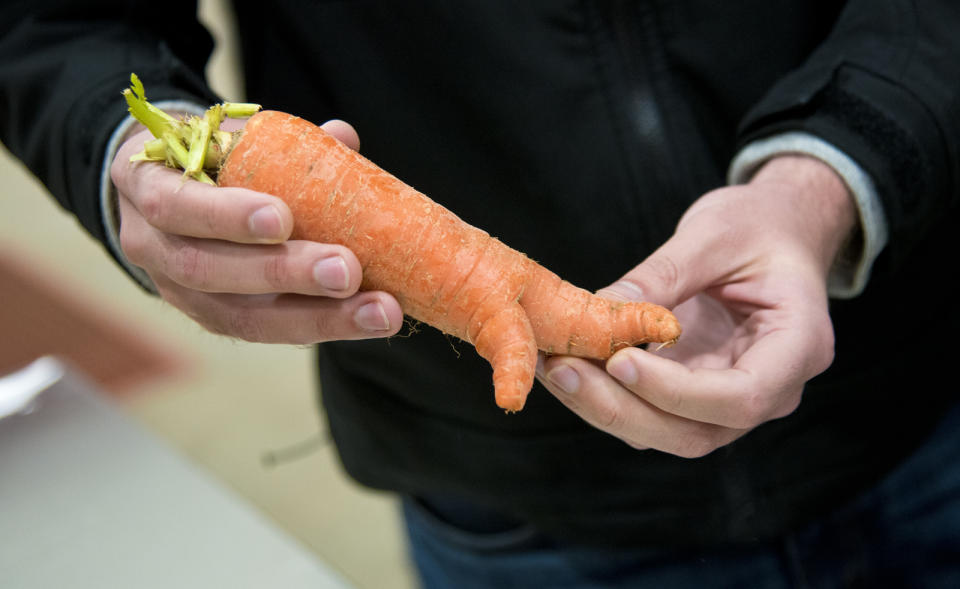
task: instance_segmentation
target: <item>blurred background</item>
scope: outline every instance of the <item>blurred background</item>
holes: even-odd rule
[[[308,348],[252,344],[211,335],[168,305],[142,291],[47,193],[21,165],[2,149],[0,160],[0,361],[0,375],[27,362],[39,353],[54,353],[89,376],[130,416],[258,509],[359,589],[405,589],[414,585],[406,560],[397,504],[392,497],[361,488],[346,478],[329,443],[317,408],[312,351]],[[218,42],[207,72],[212,87],[228,100],[243,100],[229,3],[224,0],[200,0],[200,15]]]

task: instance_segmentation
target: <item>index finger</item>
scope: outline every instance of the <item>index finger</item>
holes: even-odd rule
[[[690,368],[678,362],[635,348],[622,349],[609,359],[606,366],[608,373],[637,395],[662,410],[691,420],[739,429],[750,429],[764,422],[790,414],[799,404],[804,382],[816,374],[803,359],[802,350],[809,346],[802,335],[793,330],[782,330],[769,333],[755,342],[730,368]],[[784,360],[784,350],[796,352],[795,360]]]
[[[129,154],[132,150],[125,146],[118,155],[111,169],[112,177],[122,199],[126,198],[150,225],[166,233],[189,237],[218,239],[241,243],[279,243],[289,238],[293,227],[293,217],[287,205],[277,197],[240,188],[221,188],[186,179],[177,171],[154,162],[129,163]]]

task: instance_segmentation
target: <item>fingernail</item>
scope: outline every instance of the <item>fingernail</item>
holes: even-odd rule
[[[639,377],[636,367],[632,359],[623,355],[614,356],[607,362],[606,369],[609,374],[622,383],[629,385],[635,384]]]
[[[572,394],[578,391],[580,384],[580,377],[576,370],[566,365],[562,365],[547,373],[547,379],[567,394]]]
[[[313,276],[316,282],[323,288],[333,291],[342,291],[347,289],[349,285],[349,272],[346,264],[343,258],[339,256],[332,256],[321,260],[316,263],[313,268]]]
[[[376,332],[381,331],[386,331],[390,329],[389,320],[381,303],[377,301],[365,304],[358,309],[354,316],[354,320],[357,325],[364,330]]]
[[[274,241],[282,239],[283,222],[279,212],[275,206],[269,205],[261,208],[256,211],[250,216],[248,221],[251,234],[256,238],[267,241]]]

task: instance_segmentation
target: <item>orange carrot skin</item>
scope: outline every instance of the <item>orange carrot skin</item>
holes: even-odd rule
[[[533,384],[538,350],[604,360],[619,348],[652,342],[674,343],[680,335],[680,326],[671,312],[654,304],[610,301],[573,286],[519,252],[458,218],[455,214],[393,176],[308,121],[277,111],[262,111],[250,119],[220,169],[217,182],[223,186],[238,186],[276,195],[288,203],[295,220],[292,238],[341,244],[352,250],[363,266],[362,290],[383,290],[394,295],[407,315],[475,345],[478,353],[492,364],[496,403],[508,411],[520,411]]]

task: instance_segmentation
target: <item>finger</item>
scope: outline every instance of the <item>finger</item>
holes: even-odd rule
[[[341,120],[335,119],[326,122],[320,127],[354,150],[359,150],[360,142],[359,137],[355,129],[348,123]]]
[[[602,369],[582,359],[564,357],[545,361],[541,378],[546,388],[565,405],[593,426],[619,438],[636,448],[651,448],[685,457],[700,457],[740,437],[746,431],[732,429],[688,419],[662,410],[634,394],[609,377]]]
[[[718,244],[704,238],[690,239],[688,230],[674,235],[651,255],[616,282],[597,292],[601,296],[622,300],[648,301],[672,308],[723,277],[730,262],[729,256],[722,254],[725,250]]]
[[[242,243],[276,243],[288,238],[292,230],[293,220],[288,208],[281,200],[272,196],[236,188],[216,188],[202,183],[185,180],[181,173],[158,164],[129,162],[129,156],[141,149],[144,140],[150,137],[145,131],[124,144],[111,169],[114,183],[152,225],[166,232],[185,236],[222,239]],[[324,124],[323,128],[353,149],[359,149],[359,137],[352,126],[342,120],[333,120]],[[224,128],[236,129],[242,126],[242,122],[229,120],[224,122]]]
[[[341,245],[295,240],[273,245],[236,244],[231,242],[171,236],[153,229],[136,214],[128,213],[124,217],[120,233],[121,248],[130,262],[145,269],[153,276],[159,274],[184,287],[197,291],[246,294],[293,293],[341,298],[354,294],[361,285],[362,269],[359,261],[349,249]]]
[[[601,292],[612,298],[650,301],[671,309],[710,286],[735,281],[770,248],[768,242],[748,248],[744,245],[753,242],[764,232],[758,229],[758,224],[743,221],[747,214],[759,215],[755,212],[745,209],[739,188],[714,190],[698,199],[685,213],[672,236],[639,265]]]
[[[345,246],[297,240],[275,245],[240,245],[222,241],[187,238],[167,237],[161,250],[151,252],[158,258],[147,265],[161,269],[164,275],[182,286],[202,292],[247,294],[292,293],[341,298],[354,294],[360,286],[362,270],[359,261]]]
[[[293,216],[284,202],[273,196],[239,188],[219,188],[191,180],[185,180],[180,173],[154,162],[122,163],[114,164],[113,177],[120,193],[149,224],[164,232],[183,236],[219,239],[242,243],[278,243],[288,238],[293,228]]]
[[[244,119],[230,118],[229,117],[224,119],[220,126],[220,130],[230,132],[235,132],[241,129],[245,126],[248,119]]]
[[[395,335],[402,325],[403,314],[397,301],[387,293],[376,291],[366,291],[345,299],[336,299],[298,295],[257,295],[211,294],[188,290],[161,280],[157,285],[164,298],[213,333],[234,337],[252,342],[304,345],[327,341],[368,339]]]
[[[607,372],[630,390],[663,411],[693,420],[739,429],[748,429],[770,420],[788,415],[799,405],[804,383],[829,364],[810,356],[823,356],[818,352],[812,355],[804,352],[811,347],[808,338],[796,330],[785,329],[772,332],[760,338],[738,358],[733,367],[724,369],[687,367],[682,364],[636,348],[625,349],[613,355],[606,363]]]

